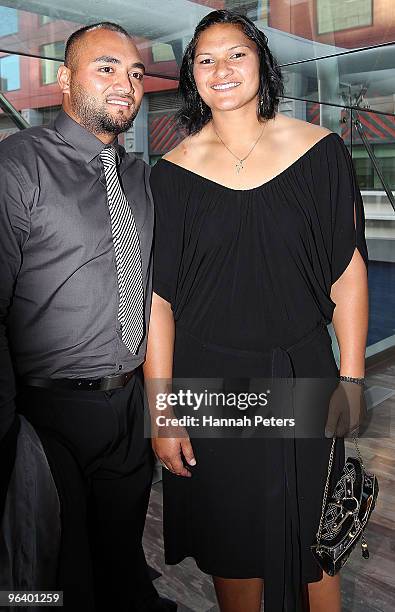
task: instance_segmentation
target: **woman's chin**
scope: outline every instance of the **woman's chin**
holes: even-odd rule
[[[249,100],[248,101],[244,100],[224,100],[224,101],[213,103],[210,107],[212,112],[225,112],[238,110],[245,107],[245,111],[251,105],[253,101]]]

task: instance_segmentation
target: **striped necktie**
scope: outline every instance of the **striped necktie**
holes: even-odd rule
[[[100,154],[104,169],[114,249],[119,290],[119,304],[118,317],[121,327],[122,341],[132,353],[136,354],[144,334],[144,294],[143,289],[141,256],[139,240],[134,218],[131,208],[122,189],[117,172],[117,153],[113,147],[106,147]]]

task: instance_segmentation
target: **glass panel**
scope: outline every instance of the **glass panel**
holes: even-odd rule
[[[2,33],[2,26],[0,26],[0,50],[2,49],[16,53],[23,53],[43,56],[46,47],[51,43],[65,42],[69,35],[84,24],[77,21],[69,21],[65,19],[58,19],[56,14],[52,14],[50,10],[46,11],[48,14],[40,14],[37,12],[12,9],[8,7],[17,5],[18,9],[23,5],[30,6],[31,2],[5,2],[0,0],[0,22],[3,26],[3,11],[10,11],[15,15],[14,20],[19,25],[11,31]],[[64,45],[56,49],[57,54],[51,57],[56,58],[63,61]],[[56,8],[56,2],[53,1],[51,9]]]
[[[42,83],[46,85],[57,82],[57,72],[58,68],[61,64],[61,62],[56,62],[49,60],[41,60],[42,76]],[[40,55],[48,57],[61,57],[64,55],[65,45],[64,41],[57,41],[57,42],[44,45],[40,46]]]
[[[17,111],[21,112],[30,125],[40,125],[47,124],[52,118],[61,104],[61,95],[57,83],[45,85],[41,78],[42,60],[35,58],[14,55],[0,58],[0,70],[6,58],[11,64],[13,68],[9,73],[15,86],[18,78],[20,81],[17,90],[7,92],[6,97],[16,109]],[[0,140],[9,135],[10,130],[9,119],[2,111],[0,114]],[[57,62],[49,62],[53,65],[57,67]]]
[[[371,109],[394,116],[395,112],[395,45],[370,49],[339,56],[305,62],[283,68],[286,90],[286,96],[307,99],[341,106],[346,105],[356,106],[362,109]]]
[[[368,345],[372,349],[382,350],[388,343],[395,344],[395,293],[393,289],[395,285],[395,212],[389,201],[379,176],[358,132],[354,129],[348,130],[347,137],[352,140],[353,157],[364,202],[366,221],[366,234],[370,258],[369,273],[370,311]],[[359,112],[358,117],[361,123],[363,132],[369,142],[379,167],[390,190],[395,196],[395,118],[391,116],[379,115],[375,113]]]
[[[20,89],[20,77],[19,58],[16,56],[9,55],[0,57],[0,90],[7,92]]]
[[[16,9],[0,6],[0,38],[13,34],[18,32],[18,12]]]
[[[150,72],[157,74],[164,66],[157,66],[150,50],[151,44],[164,43],[182,49],[190,38],[194,27],[205,14],[216,8],[229,8],[239,10],[250,16],[268,35],[270,45],[279,62],[283,64],[345,52],[352,49],[383,44],[394,40],[394,13],[391,9],[393,0],[290,0],[286,3],[273,0],[190,0],[170,0],[155,3],[155,11],[150,4],[134,0],[114,0],[95,5],[95,15],[91,14],[91,5],[82,3],[78,0],[70,0],[66,3],[56,0],[41,0],[39,5],[28,0],[0,0],[0,7],[8,11],[14,7],[18,7],[20,26],[18,34],[0,39],[0,48],[10,51],[37,54],[37,39],[41,45],[67,38],[69,34],[80,26],[102,20],[111,20],[119,23],[134,35],[150,66]],[[177,73],[177,62],[166,68],[166,75],[175,77]],[[37,7],[37,14],[31,7]]]
[[[354,145],[353,152],[354,162],[357,172],[359,183],[361,187],[372,190],[383,190],[383,187],[375,169],[372,161],[363,145]],[[395,145],[388,144],[383,146],[373,145],[373,151],[377,159],[380,169],[383,174],[384,178],[390,189],[395,191]]]

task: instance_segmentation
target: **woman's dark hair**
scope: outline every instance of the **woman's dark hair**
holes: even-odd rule
[[[283,84],[281,71],[276,61],[273,57],[267,45],[267,38],[248,17],[228,10],[218,10],[210,13],[203,18],[197,26],[192,39],[186,48],[180,70],[179,93],[183,103],[177,114],[178,121],[188,134],[194,134],[200,131],[212,116],[210,108],[206,105],[199,95],[193,75],[193,70],[195,51],[199,37],[203,31],[216,24],[230,24],[240,26],[244,34],[255,43],[258,51],[260,80],[258,95],[259,99],[258,110],[258,116],[267,119],[273,118],[275,112],[278,106],[279,100],[283,93]]]

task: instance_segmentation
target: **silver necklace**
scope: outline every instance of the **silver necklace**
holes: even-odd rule
[[[238,162],[235,165],[236,173],[239,174],[244,168],[244,164],[245,160],[249,157],[258,143],[263,134],[267,122],[266,121],[257,139],[253,144],[247,155],[240,159],[225,143],[218,133],[213,125],[214,131],[218,138],[224,146]]]

